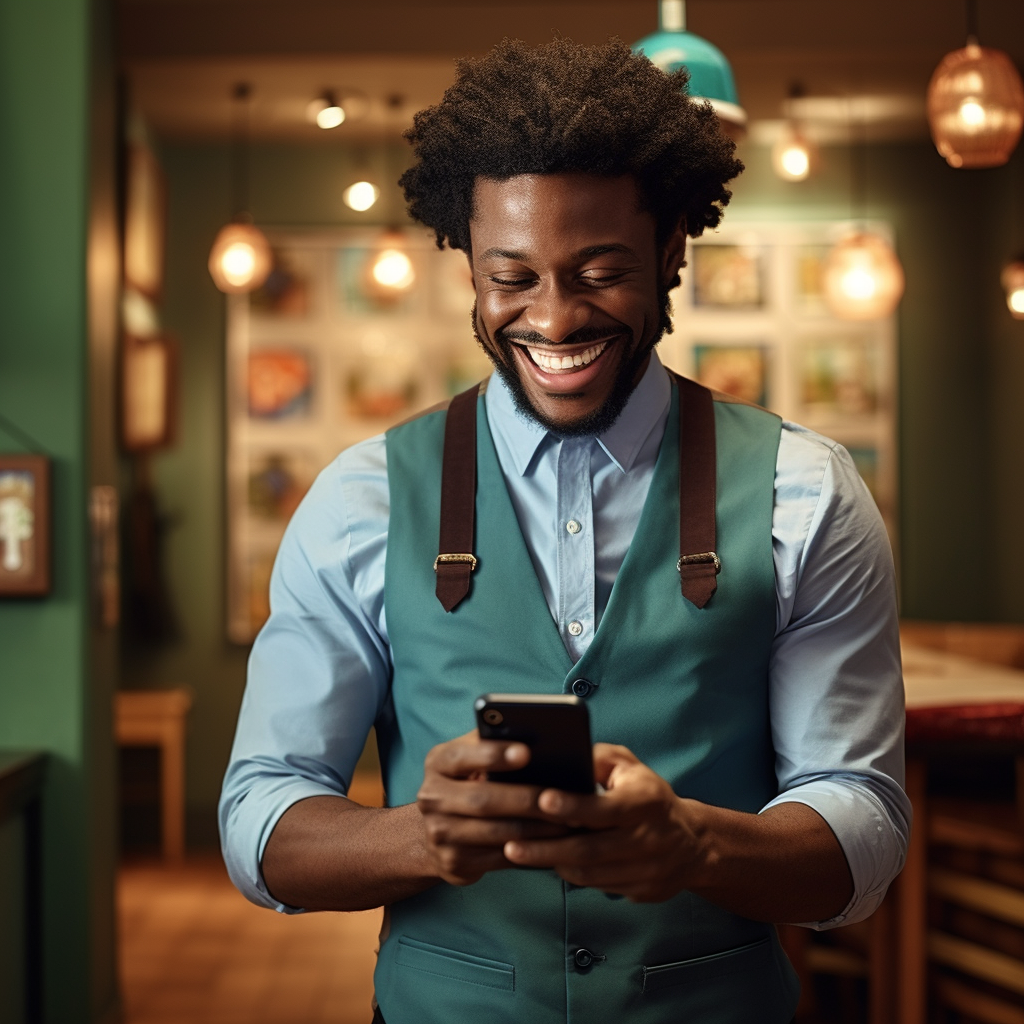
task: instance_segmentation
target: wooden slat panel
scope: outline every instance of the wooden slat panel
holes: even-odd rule
[[[941,932],[931,931],[928,935],[928,952],[931,959],[961,971],[1024,995],[1024,963],[1018,960]]]
[[[985,993],[980,992],[954,979],[941,977],[936,979],[936,989],[941,1002],[947,1007],[985,1024],[1024,1024],[1024,1009]]]
[[[1012,923],[1024,926],[1024,893],[1008,887],[939,868],[929,870],[928,879],[929,891],[950,901]]]

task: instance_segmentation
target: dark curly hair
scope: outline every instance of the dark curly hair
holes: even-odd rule
[[[457,78],[440,103],[416,114],[413,127],[405,133],[418,161],[400,178],[411,216],[434,230],[439,245],[470,251],[469,221],[473,214],[473,189],[478,176],[502,180],[522,174],[584,172],[607,176],[634,175],[642,204],[655,218],[660,246],[685,216],[686,232],[693,238],[718,225],[732,192],[724,186],[744,168],[734,155],[735,144],[723,134],[711,105],[690,100],[685,92],[689,77],[684,68],[668,75],[618,39],[599,46],[584,46],[560,38],[536,48],[507,38],[483,58],[457,61]]]

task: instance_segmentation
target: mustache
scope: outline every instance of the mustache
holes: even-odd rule
[[[625,335],[628,341],[632,341],[632,331],[624,327],[620,330],[595,327],[584,327],[570,334],[559,343],[554,342],[538,332],[530,330],[513,328],[495,330],[495,336],[498,340],[507,344],[530,344],[552,349],[564,346],[576,345],[602,341],[618,335]]]

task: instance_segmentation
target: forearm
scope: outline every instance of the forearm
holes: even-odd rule
[[[824,819],[813,808],[792,802],[770,808],[762,814],[748,814],[683,800],[678,810],[687,818],[699,851],[689,870],[685,887],[723,908],[753,919],[778,923],[825,921],[841,913],[853,896],[853,881],[842,848]]]
[[[320,796],[298,801],[282,815],[267,843],[262,860],[262,872],[268,891],[279,902],[308,910],[350,911],[370,909],[415,895],[439,881],[427,855],[422,815],[415,804],[391,808],[369,808],[340,797]]]

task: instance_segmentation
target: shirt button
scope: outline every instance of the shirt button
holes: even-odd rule
[[[592,952],[584,948],[580,948],[575,952],[574,957],[577,966],[584,969],[592,965],[595,959]]]
[[[566,527],[567,531],[572,535],[578,534],[582,529],[582,525],[574,519],[572,519],[567,522]]]
[[[578,621],[574,620],[568,624],[568,631],[573,637],[577,637],[581,635],[583,631],[583,625]]]
[[[581,698],[589,696],[593,688],[593,684],[589,681],[583,678],[578,678],[571,685],[571,689],[573,694]]]

